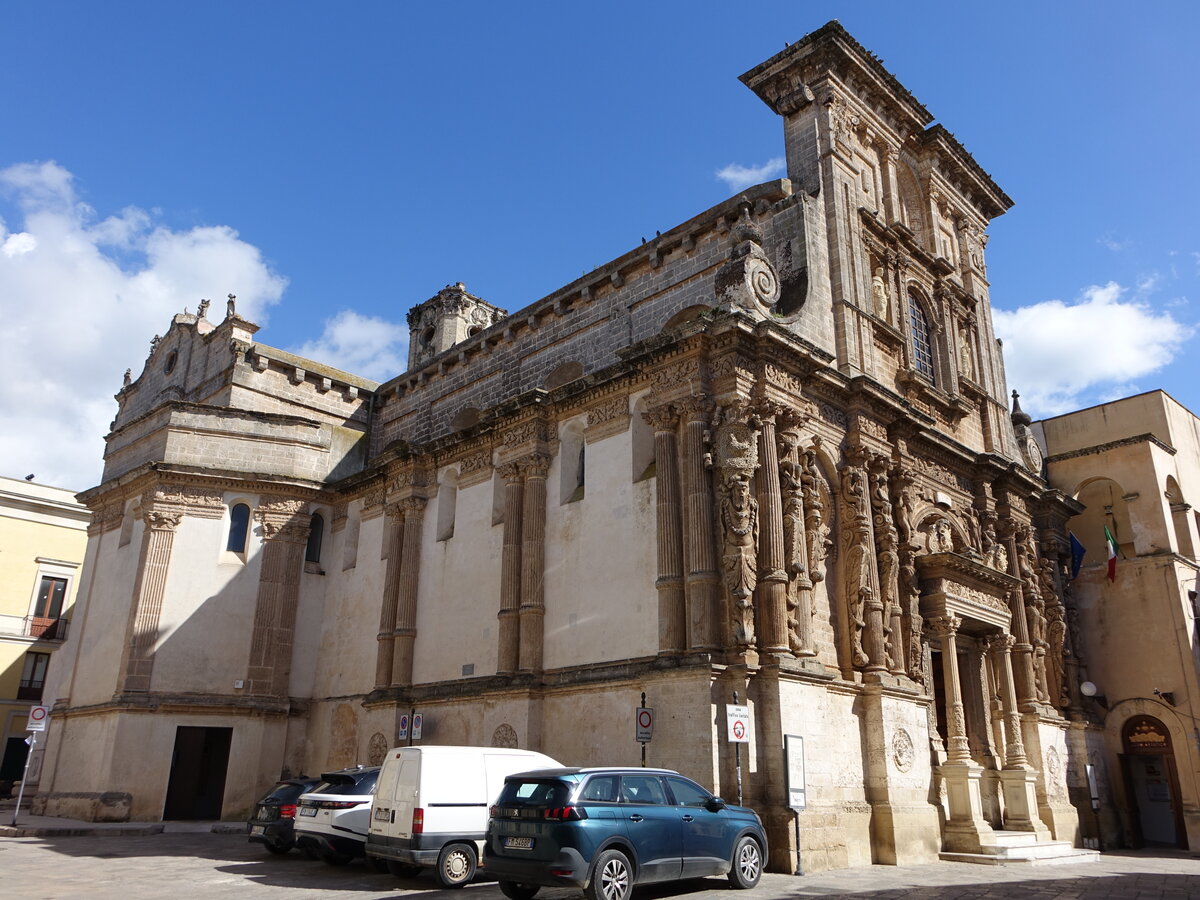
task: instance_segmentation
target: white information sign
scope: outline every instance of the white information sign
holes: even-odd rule
[[[397,738],[399,740],[407,740],[409,731],[409,714],[404,714],[400,716],[398,725]]]
[[[47,706],[33,706],[30,710],[26,730],[32,732],[46,731],[49,709]]]
[[[726,704],[727,716],[727,733],[729,742],[738,743],[749,743],[750,718],[749,707],[744,705]]]
[[[421,740],[423,727],[423,718],[422,714],[414,714],[412,717],[412,737],[414,741]]]
[[[790,808],[803,811],[806,807],[806,780],[804,754],[804,740],[802,736],[785,734],[785,747],[787,770],[787,788]]]
[[[652,740],[653,727],[654,721],[654,708],[642,707],[635,708],[635,725],[636,741],[644,743]]]

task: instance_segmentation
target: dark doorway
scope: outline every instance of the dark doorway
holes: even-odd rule
[[[18,737],[11,737],[7,739],[2,762],[0,766],[0,782],[14,782],[21,781],[23,777],[25,764],[29,749],[26,739]]]
[[[1124,752],[1120,758],[1130,810],[1130,822],[1134,846],[1186,847],[1186,833],[1183,826],[1181,796],[1169,730],[1157,718],[1142,715],[1133,717],[1126,722],[1122,730]]]
[[[163,820],[219,820],[221,815],[222,801],[233,728],[179,726],[177,732],[163,816]]]

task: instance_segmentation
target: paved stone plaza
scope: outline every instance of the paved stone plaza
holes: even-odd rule
[[[275,858],[239,834],[169,831],[162,834],[139,836],[64,836],[0,838],[0,868],[5,874],[6,896],[14,898],[73,898],[138,900],[167,897],[230,898],[289,897],[351,897],[363,900],[444,893],[447,900],[504,900],[495,883],[479,882],[458,893],[439,890],[431,878],[399,879],[372,871],[360,861],[338,869],[295,853]],[[1200,896],[1200,860],[1183,853],[1124,852],[1104,855],[1097,863],[1029,868],[1004,868],[945,863],[906,867],[873,866],[845,869],[802,877],[768,874],[746,900],[780,900],[787,897],[934,898],[1160,898]],[[734,895],[722,879],[706,879],[636,890],[635,900],[709,900],[719,895],[732,900]],[[546,889],[538,898],[564,900],[581,896],[579,891]]]

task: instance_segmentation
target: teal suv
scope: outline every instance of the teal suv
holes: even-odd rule
[[[509,776],[497,803],[491,808],[484,853],[484,866],[510,900],[530,900],[542,886],[581,887],[589,900],[627,900],[634,885],[724,874],[735,888],[753,888],[759,881],[768,846],[760,817],[751,809],[726,804],[696,783],[669,769],[568,768],[542,770]]]

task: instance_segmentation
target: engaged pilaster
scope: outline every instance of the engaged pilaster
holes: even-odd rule
[[[394,650],[396,618],[403,553],[404,527],[404,514],[400,504],[392,503],[385,508],[386,520],[387,561],[386,566],[383,600],[381,608],[379,631],[377,635],[377,665],[375,688],[380,689],[391,686]]]
[[[516,464],[508,463],[498,469],[505,486],[500,608],[498,615],[497,674],[512,674],[517,671],[519,656],[519,610],[521,601],[523,482],[522,472]]]
[[[125,673],[123,691],[148,691],[154,663],[153,648],[157,636],[175,532],[182,518],[182,513],[175,511],[165,511],[151,507],[144,512],[144,528],[137,579],[134,590],[134,599],[127,636]]]
[[[260,523],[264,540],[247,678],[247,693],[286,698],[288,691],[299,585],[303,564],[303,554],[309,531],[310,515],[304,511],[305,501],[281,497],[265,498],[255,515]]]
[[[757,471],[760,536],[758,551],[758,581],[755,594],[755,606],[757,614],[758,646],[761,653],[779,655],[791,653],[788,639],[787,610],[788,577],[784,567],[784,537],[783,511],[779,477],[779,461],[776,440],[776,409],[767,406],[760,410],[758,448],[760,466]]]
[[[707,399],[693,396],[683,403],[681,409],[684,425],[683,470],[685,553],[689,651],[712,651],[719,648],[720,632],[717,624],[722,622],[719,573],[716,566],[711,489],[705,461],[705,435],[710,408]]]
[[[537,454],[523,459],[519,464],[524,475],[524,501],[522,521],[521,582],[521,597],[519,611],[519,672],[541,673],[543,664],[544,624],[545,525],[546,517],[546,479],[550,458]]]
[[[416,617],[424,510],[426,505],[425,498],[413,496],[399,502],[404,514],[402,558],[397,597],[396,618],[392,680],[392,686],[407,686],[412,683],[413,657],[416,634]]]
[[[644,414],[645,421],[654,429],[656,480],[656,524],[658,575],[656,582],[659,605],[659,655],[672,655],[683,652],[687,645],[687,621],[683,574],[683,551],[679,480],[678,444],[676,434],[679,418],[673,407],[664,406]]]

